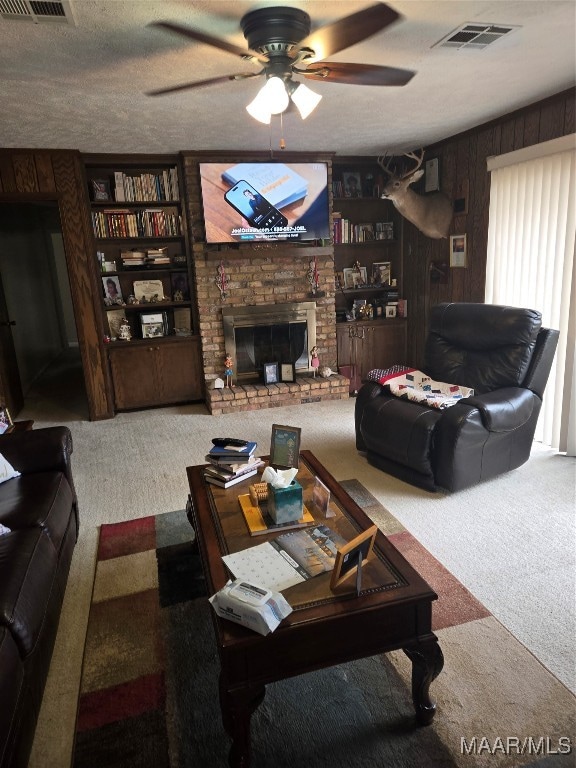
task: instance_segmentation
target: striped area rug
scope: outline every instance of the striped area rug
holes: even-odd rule
[[[265,700],[252,717],[253,768],[318,767],[420,768],[462,766],[559,768],[574,765],[574,696],[512,635],[354,479],[341,484],[369,515],[374,512],[390,540],[440,595],[433,606],[434,628],[445,656],[445,667],[430,689],[439,709],[431,726],[416,729],[410,691],[410,663],[401,651],[346,664],[268,685]],[[218,701],[218,661],[200,563],[192,544],[192,535],[184,510],[101,527],[78,710],[74,768],[214,768],[227,765],[229,741],[221,723]]]

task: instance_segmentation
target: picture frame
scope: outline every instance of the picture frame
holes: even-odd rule
[[[391,262],[374,262],[372,266],[372,276],[373,280],[376,285],[391,285]]]
[[[436,156],[435,158],[431,158],[424,163],[425,174],[424,183],[424,190],[426,193],[440,190],[439,175],[439,160]]]
[[[354,268],[346,268],[343,270],[344,288],[350,289],[357,288],[368,283],[367,272],[367,267],[360,267],[359,270]]]
[[[385,308],[385,317],[388,318],[393,318],[397,316],[397,307],[395,306],[388,306],[388,304]]]
[[[109,180],[105,179],[90,179],[90,189],[91,197],[94,202],[108,202],[112,201],[111,189]]]
[[[173,272],[171,275],[171,289],[172,301],[190,301],[190,293],[188,277],[187,273],[183,272]]]
[[[275,468],[298,468],[299,464],[299,459],[301,435],[301,428],[283,425],[273,424],[272,428],[269,465]]]
[[[346,579],[354,573],[358,567],[364,565],[372,554],[375,540],[378,529],[375,524],[337,550],[335,565],[331,577],[330,589],[333,589],[338,586]]]
[[[334,512],[330,510],[329,504],[330,500],[330,491],[324,483],[316,476],[312,494],[312,506],[315,512],[322,517],[327,518],[336,516]]]
[[[142,280],[142,281],[133,281],[133,291],[135,299],[137,303],[144,303],[164,300],[164,290],[162,280]],[[157,300],[153,297],[158,296]]]
[[[120,326],[127,316],[123,308],[118,310],[111,310],[107,311],[107,316],[110,339],[115,340],[119,338],[120,334]]]
[[[296,379],[295,367],[294,363],[289,362],[287,363],[280,363],[280,381],[287,383],[294,383]]]
[[[361,174],[358,172],[343,172],[344,196],[348,198],[357,198],[362,197],[362,185]]]
[[[119,277],[108,274],[109,275],[101,277],[104,296],[104,300],[107,305],[122,304],[124,303],[120,284]]]
[[[143,339],[159,338],[166,335],[166,318],[165,313],[160,312],[158,313],[141,313],[140,317],[142,336]]]
[[[13,427],[13,422],[12,418],[8,409],[5,405],[0,405],[0,434],[5,433]]]
[[[450,268],[461,268],[467,266],[466,234],[450,235]]]
[[[269,385],[267,384],[277,383],[280,381],[279,366],[278,362],[271,362],[263,364],[263,370],[264,384]]]

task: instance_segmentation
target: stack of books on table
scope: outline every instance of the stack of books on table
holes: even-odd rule
[[[204,471],[205,481],[220,487],[227,488],[243,481],[255,475],[258,468],[264,464],[262,459],[253,455],[257,446],[257,442],[247,442],[245,446],[228,445],[218,446],[214,445],[205,457],[208,464]]]

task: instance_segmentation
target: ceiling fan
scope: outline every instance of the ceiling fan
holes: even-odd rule
[[[151,25],[214,47],[240,57],[244,60],[261,64],[262,68],[257,72],[239,72],[151,91],[147,95],[156,96],[213,85],[232,80],[242,80],[266,75],[266,84],[247,109],[251,115],[262,122],[269,123],[271,115],[285,111],[292,99],[304,119],[315,107],[322,97],[302,84],[292,80],[293,73],[307,79],[355,85],[390,86],[403,86],[415,75],[413,71],[377,65],[326,61],[326,57],[339,52],[373,35],[402,17],[385,3],[377,3],[311,32],[311,20],[309,15],[301,9],[290,7],[263,7],[249,12],[242,17],[240,24],[248,45],[246,49],[224,39],[169,21],[154,21]]]

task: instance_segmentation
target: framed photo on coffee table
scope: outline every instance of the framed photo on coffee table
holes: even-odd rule
[[[371,556],[378,527],[374,525],[338,549],[336,556],[335,565],[332,573],[330,585],[332,589],[340,584],[354,572],[359,566],[361,567],[368,559]]]
[[[274,424],[272,428],[270,455],[270,466],[277,468],[297,468],[299,464],[301,429],[299,428]]]

